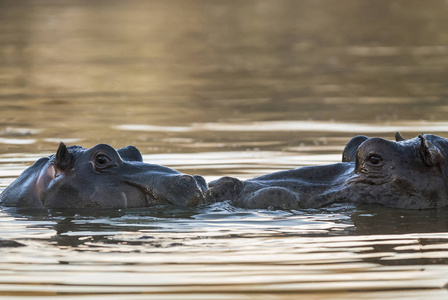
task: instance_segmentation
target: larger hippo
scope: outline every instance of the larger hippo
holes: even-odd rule
[[[375,203],[390,207],[408,209],[422,209],[443,207],[448,205],[448,165],[446,159],[448,155],[448,139],[433,135],[422,135],[406,141],[398,132],[395,142],[379,138],[369,138],[365,136],[354,137],[346,146],[343,155],[343,162],[329,165],[298,168],[294,170],[282,171],[244,181],[229,177],[224,177],[210,183],[206,198],[211,202],[215,201],[232,200],[233,205],[244,208],[267,208],[271,207],[283,209],[316,208],[333,203]]]
[[[1,206],[18,207],[47,208],[127,208],[144,207],[159,204],[172,204],[178,206],[196,206],[204,202],[204,193],[208,186],[203,178],[197,175],[193,176],[183,174],[173,169],[158,165],[143,163],[141,154],[137,148],[130,146],[116,150],[107,144],[100,144],[88,149],[77,146],[67,147],[61,142],[56,154],[49,157],[41,158],[28,168],[0,194],[0,202]]]

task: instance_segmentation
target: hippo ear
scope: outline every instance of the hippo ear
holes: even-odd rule
[[[356,154],[360,145],[369,138],[366,136],[359,135],[354,137],[346,144],[346,145],[343,151],[342,160],[342,162],[348,162],[355,161],[356,159]]]
[[[118,149],[117,151],[123,160],[130,161],[137,161],[142,162],[143,160],[142,156],[139,150],[135,147],[131,145]]]
[[[438,165],[440,165],[443,161],[443,156],[439,149],[426,140],[426,139],[423,135],[419,135],[420,141],[419,152],[423,160],[423,161],[427,166],[432,167]]]
[[[69,152],[66,146],[63,142],[61,142],[58,149],[56,153],[55,160],[54,159],[55,164],[59,169],[64,170],[71,166],[73,161],[73,157],[72,156]]]
[[[406,139],[402,136],[400,132],[396,132],[395,134],[395,138],[396,142],[405,141]]]

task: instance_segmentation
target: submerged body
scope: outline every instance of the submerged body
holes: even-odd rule
[[[181,173],[173,169],[158,165],[143,163],[141,154],[137,148],[130,146],[116,150],[111,146],[104,144],[100,144],[88,149],[77,146],[67,147],[61,142],[56,154],[49,157],[41,158],[28,168],[10,185],[0,195],[0,205],[12,207],[49,208],[120,208],[143,207],[159,204],[170,204],[178,206],[195,206],[204,203],[204,192],[208,187],[203,177],[197,175],[192,176]]]
[[[272,207],[282,209],[315,208],[320,207],[333,203],[374,203],[396,208],[413,209],[422,209],[443,207],[448,205],[447,175],[448,139],[433,135],[421,135],[413,139],[405,140],[397,133],[395,142],[379,138],[370,138],[363,136],[357,136],[348,143],[343,154],[343,162],[326,166],[304,167],[293,170],[278,172],[243,181],[230,177],[224,177],[210,183],[206,198],[211,202],[230,200],[236,206],[246,208],[267,208]]]

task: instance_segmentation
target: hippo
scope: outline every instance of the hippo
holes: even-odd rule
[[[230,200],[236,207],[264,209],[268,208],[285,209],[318,208],[334,203],[357,203],[378,204],[393,208],[412,209],[424,209],[444,207],[448,205],[448,164],[446,160],[448,156],[448,139],[436,135],[424,134],[408,140],[404,139],[400,133],[396,133],[395,141],[391,141],[377,137],[357,136],[350,140],[343,151],[342,162],[333,164],[320,166],[302,167],[297,169],[277,172],[244,181],[231,177],[223,177],[209,183],[209,188],[205,195],[208,202]]]
[[[207,189],[207,184],[204,178],[198,175],[190,176],[164,166],[144,163],[140,152],[135,146],[129,146],[116,150],[112,146],[105,144],[100,144],[88,149],[78,146],[67,146],[61,142],[56,153],[48,157],[41,158],[28,168],[0,194],[0,205],[7,207],[50,208],[128,208],[146,207],[161,204],[169,204],[177,206],[196,206],[204,203],[204,193]]]

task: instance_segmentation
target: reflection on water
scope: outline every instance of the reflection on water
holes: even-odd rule
[[[392,139],[394,131],[401,130],[407,139],[423,132],[447,136],[448,88],[448,1],[405,0],[387,1],[347,0],[336,4],[330,0],[232,1],[181,0],[155,1],[53,1],[0,1],[0,189],[4,188],[37,158],[54,153],[60,141],[90,147],[98,143],[108,143],[118,148],[132,143],[142,151],[146,162],[168,165],[188,173],[202,174],[210,181],[226,174],[244,179],[279,170],[340,161],[344,144],[355,134],[367,134]],[[405,211],[373,206],[334,205],[323,209],[286,212],[242,210],[225,203],[189,210],[167,208],[90,212],[83,211],[47,212],[6,209],[0,210],[0,296],[69,298],[74,295],[98,299],[170,299],[297,299],[304,292],[308,299],[398,299],[447,299],[448,216],[446,210]]]
[[[169,292],[170,298],[191,299],[218,297],[222,293],[231,293],[223,299],[256,299],[260,294],[278,294],[283,300],[304,292],[316,294],[327,293],[343,297],[346,292],[355,292],[354,297],[361,297],[375,291],[372,295],[405,296],[410,299],[419,299],[423,293],[432,297],[445,297],[447,292],[440,289],[446,283],[447,269],[442,266],[448,262],[446,222],[421,230],[425,219],[446,218],[446,212],[438,211],[417,212],[399,211],[378,207],[371,208],[339,205],[319,210],[295,211],[252,211],[237,209],[222,203],[197,210],[186,210],[159,208],[138,210],[90,212],[83,211],[43,212],[9,209],[1,213],[2,237],[14,240],[26,245],[18,248],[4,248],[3,270],[8,270],[8,276],[0,277],[0,288],[8,294],[49,296],[56,292],[62,295],[121,295],[125,298],[135,294],[159,296]],[[395,226],[400,219],[405,220],[404,225],[408,233]],[[405,290],[414,290],[411,295],[406,295]],[[384,224],[381,229],[374,224]]]

